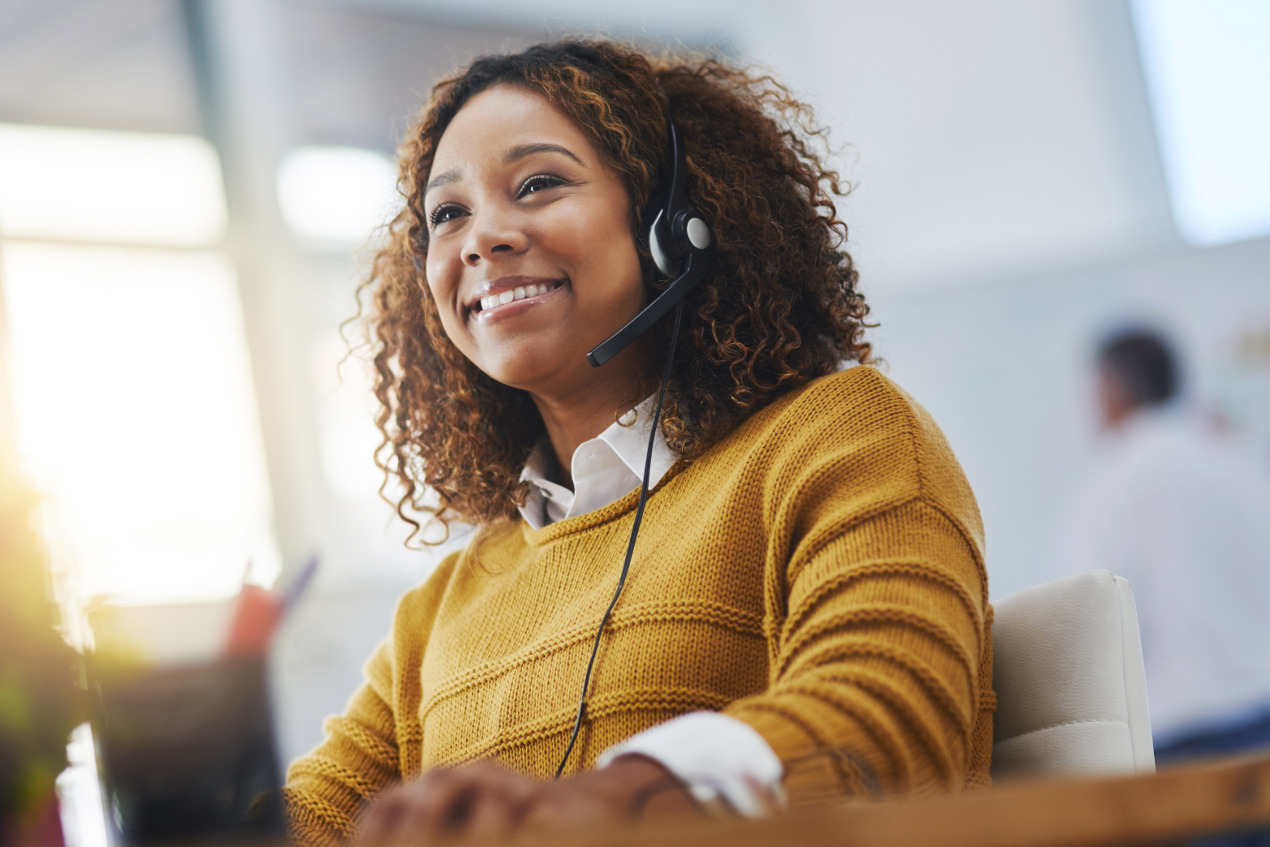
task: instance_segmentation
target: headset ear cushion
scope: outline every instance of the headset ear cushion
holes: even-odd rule
[[[654,262],[660,272],[667,276],[674,276],[678,269],[678,263],[672,259],[669,252],[662,243],[662,234],[666,227],[661,225],[664,214],[664,210],[659,209],[649,229],[648,246]]]

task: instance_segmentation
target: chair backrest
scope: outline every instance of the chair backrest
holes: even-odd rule
[[[994,721],[993,779],[1029,776],[1143,772],[1155,768],[1137,615],[1129,582],[1104,570],[1095,570],[1022,591],[995,603],[993,685],[999,699]]]

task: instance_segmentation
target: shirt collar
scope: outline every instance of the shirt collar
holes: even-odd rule
[[[650,396],[594,438],[580,444],[574,453],[571,463],[575,489],[571,490],[549,479],[554,465],[550,452],[550,444],[545,439],[536,444],[519,478],[531,483],[525,504],[520,507],[520,514],[532,528],[539,529],[551,523],[601,508],[613,502],[641,484],[656,396]],[[649,477],[649,489],[656,486],[673,465],[677,457],[666,442],[659,428],[654,435]]]

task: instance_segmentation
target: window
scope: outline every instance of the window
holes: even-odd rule
[[[363,242],[376,227],[387,222],[398,198],[395,189],[396,167],[387,157],[373,151],[346,147],[301,147],[289,152],[280,165],[278,181],[279,202],[284,219],[297,234],[310,239],[335,242],[340,245]]]
[[[1180,233],[1188,242],[1205,246],[1270,234],[1270,168],[1265,167],[1265,151],[1270,149],[1270,42],[1270,4],[1255,0],[1134,0],[1132,9],[1175,218]]]
[[[125,603],[186,601],[231,596],[240,586],[249,560],[256,580],[271,583],[280,566],[272,533],[269,490],[234,269],[216,246],[226,225],[217,158],[205,141],[190,137],[0,126],[0,281],[7,315],[18,448],[26,472],[43,499],[45,526],[60,590],[71,593],[73,606],[101,594]]]

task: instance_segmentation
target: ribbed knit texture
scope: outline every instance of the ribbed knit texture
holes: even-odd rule
[[[627,585],[602,641],[583,728],[567,772],[588,768],[602,751],[624,738],[691,710],[720,710],[754,726],[786,765],[785,791],[795,804],[851,793],[921,793],[987,784],[992,734],[991,624],[980,517],[971,490],[941,433],[924,410],[873,368],[858,367],[817,380],[758,412],[698,461],[676,465],[649,498]],[[636,491],[605,508],[534,531],[518,520],[492,526],[465,552],[449,557],[426,584],[401,599],[391,635],[366,666],[367,681],[342,716],[327,721],[327,741],[290,768],[287,790],[293,837],[305,844],[329,844],[350,836],[366,801],[387,786],[432,768],[489,756],[535,776],[550,777],[565,750],[595,629],[616,585],[638,498]]]

